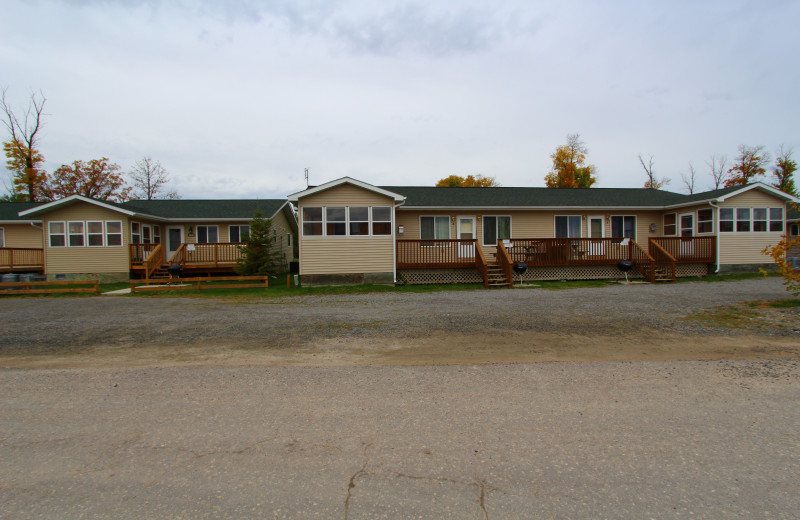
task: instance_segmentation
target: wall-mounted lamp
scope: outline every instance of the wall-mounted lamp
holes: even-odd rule
[[[188,236],[190,237],[194,237],[193,227],[191,226],[189,226],[188,231]]]
[[[402,236],[404,233],[404,227],[403,225],[399,225],[397,229],[398,235]]]
[[[478,215],[477,217],[477,221],[480,222],[481,220],[481,215]]]
[[[453,216],[452,218],[451,216],[451,224],[455,224],[456,220],[457,219]]]
[[[651,223],[649,227],[649,231],[652,233],[656,232],[657,227],[656,223]]]

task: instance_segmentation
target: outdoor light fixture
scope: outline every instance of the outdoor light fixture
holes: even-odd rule
[[[657,227],[656,223],[651,223],[649,227],[650,232],[653,233],[656,231]]]
[[[193,227],[191,226],[189,226],[188,232],[188,236],[190,237],[194,237]]]
[[[404,233],[404,227],[403,225],[399,225],[397,229],[398,229],[398,235],[401,235],[401,237]]]

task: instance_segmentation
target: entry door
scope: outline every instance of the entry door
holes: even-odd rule
[[[602,256],[605,254],[604,247],[604,243],[603,239],[605,235],[604,222],[604,216],[590,216],[588,219],[588,226],[589,238],[594,239],[600,239],[598,240],[593,240],[589,242],[589,256]]]
[[[183,227],[167,227],[167,246],[165,252],[165,262],[167,262],[178,249],[183,241]]]
[[[475,238],[475,217],[458,217],[457,222],[457,234],[458,238],[463,240]],[[458,254],[459,258],[473,258],[475,255],[474,244],[460,244]]]
[[[689,213],[680,215],[679,224],[680,222],[680,235],[682,239],[680,242],[680,256],[692,256],[693,252],[693,242],[692,238],[694,233],[694,213]]]

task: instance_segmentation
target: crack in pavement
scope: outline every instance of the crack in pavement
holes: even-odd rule
[[[351,495],[352,490],[355,486],[355,479],[362,475],[366,474],[366,468],[369,463],[368,449],[372,444],[365,444],[363,448],[363,455],[365,459],[364,463],[359,470],[354,473],[350,478],[348,484],[346,497],[344,505],[344,520],[348,520]]]

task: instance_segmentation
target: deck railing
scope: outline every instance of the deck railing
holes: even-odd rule
[[[187,266],[201,265],[218,267],[235,265],[242,256],[240,247],[246,245],[243,243],[209,243],[207,244],[188,244],[183,253],[185,259],[182,265]]]
[[[477,239],[450,239],[440,240],[397,240],[397,268],[402,269],[429,268],[427,267],[441,268],[475,267],[475,250],[477,246]]]
[[[655,260],[649,253],[636,242],[630,238],[628,246],[629,250],[629,259],[646,280],[652,283],[655,282]]]
[[[652,243],[658,244],[661,247],[679,263],[712,263],[716,261],[716,237],[658,237],[649,239],[651,253],[652,255]]]
[[[507,249],[513,262],[524,262],[530,266],[602,265],[615,264],[620,261],[630,259],[630,253],[629,246],[621,244],[622,240],[618,238],[540,238],[535,239],[513,239],[507,240]]]
[[[143,265],[145,260],[154,249],[161,244],[149,243],[139,243],[135,244],[129,244],[130,258],[131,266],[139,266]]]
[[[478,271],[484,283],[485,288],[488,289],[489,288],[488,279],[488,263],[484,254],[481,248],[477,246],[476,251],[475,264]]]
[[[156,246],[150,251],[146,257],[143,262],[143,266],[145,270],[145,278],[149,279],[153,272],[162,264],[163,260],[163,255],[162,248],[161,244],[156,244]]]
[[[23,269],[36,270],[40,270],[44,268],[43,252],[43,248],[0,248],[0,270],[6,270],[10,271]]]
[[[502,269],[504,275],[509,284],[510,287],[513,287],[513,262],[509,253],[502,240],[498,240],[497,253],[496,257],[498,266]]]
[[[649,246],[649,251],[657,265],[661,266],[667,270],[667,276],[669,276],[673,282],[676,281],[676,259],[657,242],[650,241]]]
[[[180,265],[182,268],[185,264],[185,251],[186,245],[185,243],[181,243],[176,251],[172,255],[168,260],[167,265]]]

